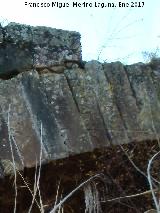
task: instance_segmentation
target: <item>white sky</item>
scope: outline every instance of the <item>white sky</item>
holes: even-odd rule
[[[142,51],[148,51],[155,52],[157,48],[160,48],[160,0],[144,0],[144,6],[139,8],[98,8],[93,7],[83,8],[73,8],[72,3],[75,0],[63,0],[57,2],[68,2],[70,6],[67,8],[32,8],[25,6],[25,2],[52,2],[52,0],[48,0],[44,1],[40,0],[12,0],[0,0],[0,22],[8,23],[3,19],[7,19],[10,22],[15,22],[27,24],[35,26],[49,26],[54,28],[79,31],[82,36],[82,41],[83,60],[99,59],[101,61],[114,61],[119,60],[124,63],[132,63],[140,61],[143,61]],[[100,0],[77,0],[78,3],[89,2],[93,4],[98,2],[102,3],[113,2],[118,3],[118,0],[110,0],[112,1]],[[130,3],[134,0],[125,0],[121,1]]]

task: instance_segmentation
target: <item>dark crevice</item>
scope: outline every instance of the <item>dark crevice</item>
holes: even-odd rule
[[[16,77],[19,73],[19,71],[17,70],[13,70],[13,72],[8,74],[7,73],[5,74],[0,74],[0,79],[5,80],[9,80]]]
[[[137,108],[140,110],[139,104],[137,98],[136,93],[131,82],[129,78],[129,74],[128,73],[127,68],[128,67],[124,66],[124,70],[128,80],[132,94],[133,98],[134,97],[136,104]]]
[[[123,113],[122,113],[119,105],[118,105],[116,97],[115,98],[115,103],[119,113],[121,119],[123,123],[125,129],[128,130],[126,123],[123,117]]]
[[[105,130],[106,135],[110,143],[111,145],[112,143],[112,137],[110,133],[109,132],[107,127],[102,113],[98,102],[97,100],[97,109],[98,111],[103,124],[103,126]]]
[[[73,88],[72,87],[70,83],[70,81],[67,75],[64,73],[64,75],[66,79],[68,86],[71,92],[72,96],[74,102],[78,112],[80,113],[80,109],[78,103],[74,94]]]
[[[56,74],[54,73],[59,74],[63,74],[59,72],[55,72],[52,70],[51,72],[51,69],[46,67],[47,70],[48,68],[48,71],[46,72],[44,72],[40,69],[35,67],[31,67],[31,68],[27,70],[27,69],[25,70],[20,72],[20,70],[16,70],[16,69],[11,71],[10,73],[6,73],[0,74],[0,79],[5,80],[9,80],[13,78],[15,78],[21,73],[23,73],[26,72],[24,73],[34,70],[41,76],[45,75],[47,73]]]
[[[116,101],[114,101],[118,111],[120,117],[122,121],[124,127],[127,132],[128,129],[126,123],[123,117],[123,113],[121,111],[119,104],[117,103],[117,99],[114,94],[114,100]]]

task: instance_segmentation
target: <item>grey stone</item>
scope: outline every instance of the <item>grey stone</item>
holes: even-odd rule
[[[0,75],[16,74],[26,70],[30,70],[32,67],[39,66],[50,66],[55,64],[59,64],[65,60],[81,60],[81,53],[80,34],[76,32],[65,31],[63,30],[46,27],[32,27],[28,25],[23,25],[15,23],[10,23],[5,27],[1,28],[0,34],[0,38],[2,41],[2,29],[3,29],[3,40],[0,44]]]
[[[3,166],[14,157],[17,169],[22,169],[25,167],[34,167],[40,159],[40,154],[42,150],[41,159],[43,163],[60,159],[86,152],[91,152],[96,149],[103,149],[109,146],[129,143],[134,141],[159,140],[160,134],[160,59],[155,60],[148,64],[139,63],[126,66],[119,62],[109,63],[101,63],[97,61],[86,62],[83,69],[80,51],[80,37],[78,33],[65,31],[42,27],[31,27],[23,25],[12,24],[5,27],[6,33],[0,49],[1,54],[0,59],[1,73],[9,73],[7,80],[0,79],[0,158]],[[32,63],[32,46],[36,57],[36,62],[40,69],[29,69]],[[70,55],[74,62],[66,66],[64,62],[65,59],[69,60]],[[56,64],[56,68],[50,66],[52,62]],[[20,47],[24,44],[28,48]],[[60,72],[57,71],[59,65],[60,67]],[[31,44],[31,50],[27,45]],[[9,53],[6,58],[5,52]]]

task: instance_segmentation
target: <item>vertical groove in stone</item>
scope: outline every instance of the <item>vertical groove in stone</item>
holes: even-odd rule
[[[39,145],[40,146],[42,146],[42,152],[44,152],[44,157],[47,158],[48,158],[48,156],[49,150],[47,149],[46,142],[43,137],[43,136],[45,129],[43,127],[43,122],[42,125],[42,144],[40,144],[41,142],[41,138],[40,131],[41,133],[40,127],[40,123],[38,127],[38,121],[36,117],[33,113],[32,105],[31,104],[29,100],[28,95],[25,90],[25,88],[23,84],[21,84],[22,91],[22,95],[25,101],[26,107],[30,115],[30,118],[32,122],[32,128],[33,128],[38,139]]]
[[[97,109],[101,118],[104,128],[106,132],[106,137],[107,135],[108,141],[110,142],[110,146],[112,143],[112,137],[110,133],[111,132],[109,132],[107,127],[102,113],[98,102],[97,103]]]
[[[75,96],[73,89],[70,83],[70,81],[67,75],[64,73],[68,86],[72,95],[72,97],[74,101],[76,107],[79,113],[80,113],[80,109],[78,105],[78,103]]]
[[[102,118],[100,114],[99,113],[97,106],[97,99],[93,88],[95,84],[92,85],[93,82],[91,80],[92,78],[89,73],[88,74],[85,70],[79,69],[75,69],[73,70],[68,70],[65,74],[68,78],[71,87],[74,94],[73,93],[74,98],[75,96],[76,102],[79,107],[80,114],[82,118],[86,128],[88,131],[92,140],[93,146],[98,148],[102,144],[106,145],[106,146],[110,144],[109,140],[108,140],[105,127],[104,127]]]
[[[132,95],[135,99],[136,105],[139,110],[139,108],[137,98],[136,93],[134,89],[131,81],[130,80],[127,69],[126,67],[128,66],[124,66],[124,70],[126,74],[130,87],[132,94]]]

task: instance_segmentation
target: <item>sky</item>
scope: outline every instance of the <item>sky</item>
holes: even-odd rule
[[[159,25],[160,19],[160,14],[159,10],[160,6],[160,0],[145,0],[141,1],[125,0],[121,1],[127,5],[128,2],[129,7],[118,7],[120,1],[116,0],[107,1],[97,0],[69,0],[55,1],[55,5],[60,6],[61,3],[70,6],[61,8],[55,6],[53,7],[29,7],[33,5],[32,3],[44,3],[52,5],[53,0],[48,0],[44,1],[40,0],[13,0],[15,1],[7,0],[0,0],[0,20],[3,25],[5,25],[10,22],[14,22],[36,26],[47,26],[59,29],[77,31],[81,33],[82,52],[83,60],[89,61],[90,60],[98,60],[102,62],[121,61],[122,63],[129,64],[135,63],[141,61],[146,61],[149,54],[144,56],[143,52],[159,54],[160,50],[160,29]],[[106,7],[102,8],[101,5],[107,5],[107,3],[114,3],[117,7]],[[131,4],[135,6],[138,1],[141,7],[131,7]],[[81,7],[72,7],[77,4]],[[86,4],[90,2],[90,6]],[[27,5],[24,5],[26,1]]]

